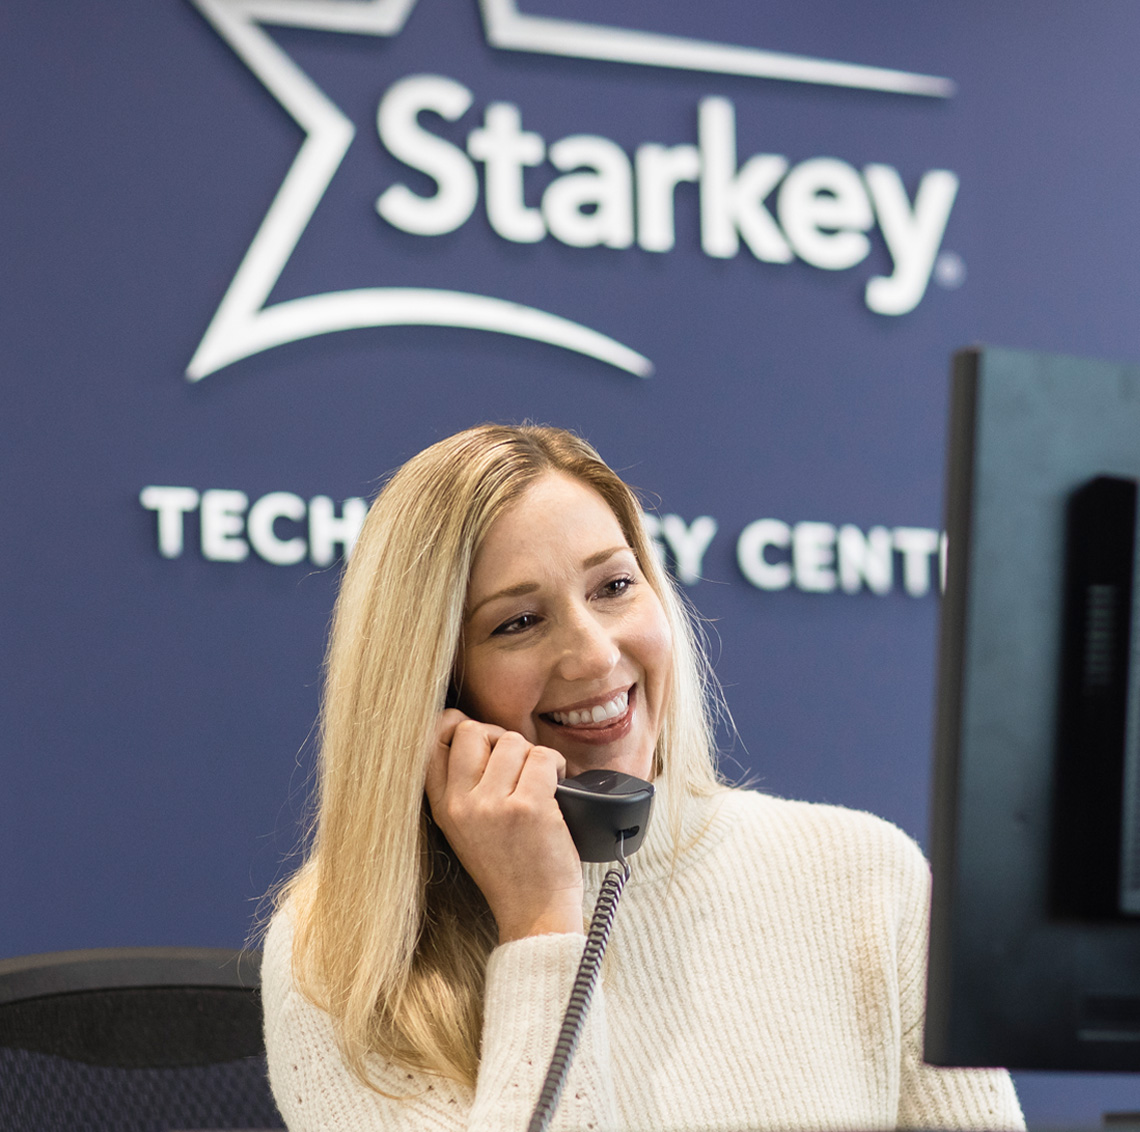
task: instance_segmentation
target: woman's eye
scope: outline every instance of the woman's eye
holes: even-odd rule
[[[521,632],[537,624],[538,618],[536,614],[526,613],[505,622],[492,631],[492,636],[503,635],[509,635]]]
[[[602,597],[614,597],[623,595],[629,591],[635,583],[634,578],[627,576],[623,576],[611,580],[604,584],[600,591]]]

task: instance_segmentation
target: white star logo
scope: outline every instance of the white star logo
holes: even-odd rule
[[[400,33],[417,0],[193,0],[210,23],[307,135],[188,367],[186,376],[194,382],[228,365],[272,347],[337,330],[398,325],[442,326],[481,329],[528,338],[581,353],[645,378],[653,371],[651,360],[614,339],[557,315],[491,296],[438,289],[381,287],[319,293],[266,306],[269,296],[353,140],[356,127],[271,38],[261,25],[297,27],[389,37]],[[519,13],[515,0],[480,0],[487,42],[498,49],[939,97],[953,94],[952,81],[938,77]]]

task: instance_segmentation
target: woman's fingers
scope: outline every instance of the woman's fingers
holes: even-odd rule
[[[470,719],[454,708],[443,712],[437,732],[437,747],[428,768],[427,785],[429,799],[440,796],[447,788],[467,795],[475,791],[505,796],[516,792],[525,768],[529,768],[525,784],[527,797],[534,798],[553,795],[553,786],[565,771],[565,759],[557,751],[532,744],[520,734]]]
[[[456,709],[447,709],[442,714],[437,724],[434,747],[428,764],[425,783],[425,789],[430,803],[434,806],[441,797],[446,787],[451,743],[458,724],[468,717]]]
[[[534,802],[553,797],[555,787],[560,778],[565,776],[566,764],[565,758],[557,751],[551,748],[528,744],[526,755],[513,784],[512,791],[518,797]]]
[[[554,749],[534,745],[520,734],[469,719],[457,710],[449,710],[440,717],[433,755],[429,763],[426,787],[433,818],[488,902],[504,940],[551,931],[581,930],[581,869],[576,852],[553,796],[558,778],[565,770],[565,759]]]
[[[522,773],[529,760],[531,752],[535,749],[529,741],[516,732],[506,732],[494,742],[492,749],[484,765],[482,777],[472,790],[494,797],[507,797],[514,793]]]
[[[494,744],[506,732],[501,727],[472,720],[457,709],[448,709],[442,713],[437,729],[435,749],[429,763],[426,780],[428,799],[434,803],[448,788],[468,792],[480,782]]]

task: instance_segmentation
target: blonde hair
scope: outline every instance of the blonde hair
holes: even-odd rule
[[[426,449],[397,471],[372,506],[343,578],[328,649],[321,726],[315,825],[307,860],[278,895],[278,906],[289,900],[295,920],[294,974],[303,992],[332,1016],[342,1055],[358,1079],[374,1087],[365,1065],[369,1054],[473,1085],[478,1065],[486,961],[497,939],[490,908],[428,817],[423,788],[436,722],[447,704],[473,558],[492,524],[537,478],[555,471],[572,477],[596,490],[612,509],[646,577],[662,601],[674,636],[671,693],[655,755],[654,775],[664,780],[671,804],[717,789],[708,701],[710,676],[683,605],[648,541],[636,497],[587,442],[566,431],[546,427],[485,425],[457,434]]]

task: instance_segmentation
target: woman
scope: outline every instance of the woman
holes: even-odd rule
[[[921,855],[898,830],[866,815],[722,788],[714,775],[705,670],[682,607],[647,542],[635,497],[585,442],[557,429],[483,426],[435,444],[399,470],[374,504],[346,572],[333,626],[326,677],[316,828],[307,862],[284,889],[266,939],[263,986],[271,1083],[290,1129],[523,1129],[538,1095],[582,948],[583,906],[592,907],[604,867],[580,864],[553,796],[558,777],[605,766],[656,781],[657,810],[619,909],[610,954],[553,1127],[565,1129],[1020,1127],[1020,1111],[1005,1073],[931,1070],[920,1059],[927,874]]]

